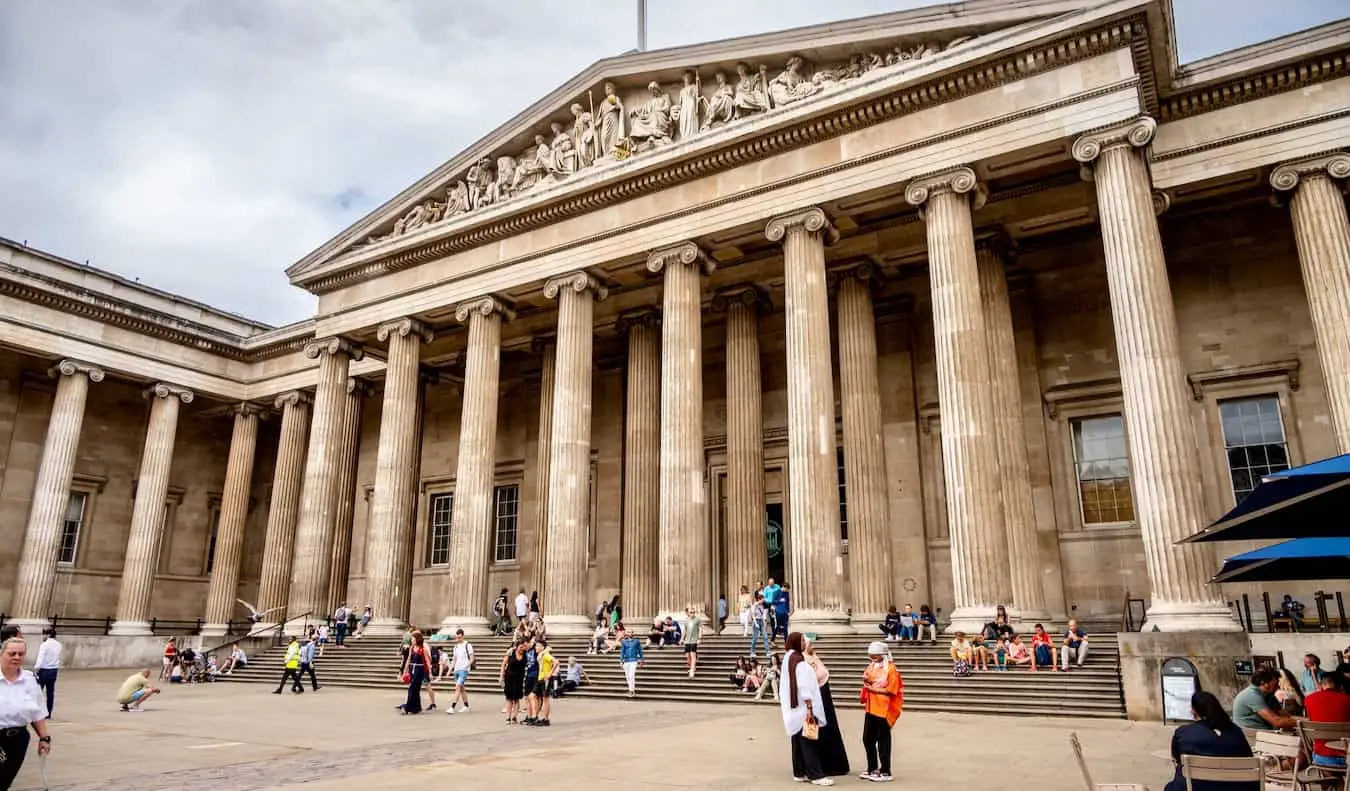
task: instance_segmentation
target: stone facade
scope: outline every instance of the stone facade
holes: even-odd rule
[[[1345,184],[1350,37],[1342,23],[1175,69],[1167,2],[974,1],[958,13],[904,12],[818,30],[806,29],[603,61],[288,270],[293,282],[320,295],[317,319],[273,329],[9,242],[0,243],[0,611],[30,623],[56,616],[118,619],[119,633],[143,634],[147,619],[241,620],[234,598],[256,603],[272,622],[346,602],[374,606],[377,630],[413,623],[480,630],[495,592],[538,591],[553,629],[582,630],[600,598],[623,595],[634,618],[694,607],[711,614],[718,596],[774,575],[793,584],[799,625],[817,631],[867,630],[888,604],[930,604],[957,627],[982,621],[1000,603],[1029,618],[1119,619],[1127,596],[1146,599],[1150,621],[1166,631],[1232,630],[1225,602],[1261,586],[1208,586],[1216,558],[1208,548],[1173,543],[1223,513],[1266,470],[1350,451],[1345,318],[1350,312]],[[649,74],[701,68],[672,105],[646,89]],[[528,157],[503,152],[570,110],[571,121]],[[738,61],[757,65],[726,85],[708,75]],[[796,63],[795,48],[812,49],[819,63]]]

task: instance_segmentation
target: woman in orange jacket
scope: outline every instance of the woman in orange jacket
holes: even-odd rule
[[[889,782],[893,779],[891,775],[891,730],[901,714],[903,703],[903,683],[900,673],[892,661],[884,642],[876,641],[869,645],[868,651],[871,661],[865,671],[860,699],[865,709],[863,732],[863,742],[867,758],[868,769],[859,777],[874,782]]]

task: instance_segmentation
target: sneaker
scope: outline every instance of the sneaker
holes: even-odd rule
[[[806,782],[806,778],[804,777],[795,776],[792,778],[794,782]]]
[[[437,709],[437,705],[433,703],[428,706],[426,710],[428,711],[432,711]]]
[[[545,727],[549,727],[551,724],[549,719],[542,719],[544,720],[539,720],[534,724]]]
[[[123,712],[129,712],[130,708],[128,705],[124,704],[120,706],[120,711]]]
[[[452,705],[451,709],[447,710],[447,714],[452,715],[456,714],[458,713],[456,708]]]
[[[829,777],[823,777],[818,779],[810,781],[812,785],[827,787],[834,785],[834,780]]]
[[[858,777],[863,780],[870,781],[874,781],[876,778],[876,773],[870,771],[866,771],[859,774]]]
[[[871,778],[874,782],[892,782],[893,778],[890,774],[878,773]]]
[[[469,708],[468,704],[464,704],[461,709],[462,713],[469,713]]]
[[[695,670],[691,669],[688,673],[688,678],[693,679],[695,676]]]
[[[128,712],[133,713],[142,713],[144,710],[139,706],[133,706],[128,709]]]

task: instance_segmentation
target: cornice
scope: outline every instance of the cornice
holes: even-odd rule
[[[1185,91],[1162,99],[1157,110],[1157,117],[1164,122],[1174,121],[1278,94],[1305,88],[1309,86],[1350,75],[1350,47],[1339,51],[1319,54],[1251,74]]]

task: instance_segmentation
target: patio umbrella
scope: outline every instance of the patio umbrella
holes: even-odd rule
[[[1325,538],[1298,538],[1228,558],[1212,582],[1254,582],[1333,579],[1350,579],[1350,537],[1329,537]]]
[[[1231,511],[1205,529],[1181,541],[1186,542],[1258,540],[1305,537],[1333,537],[1350,535],[1350,454],[1345,454],[1269,475]]]

